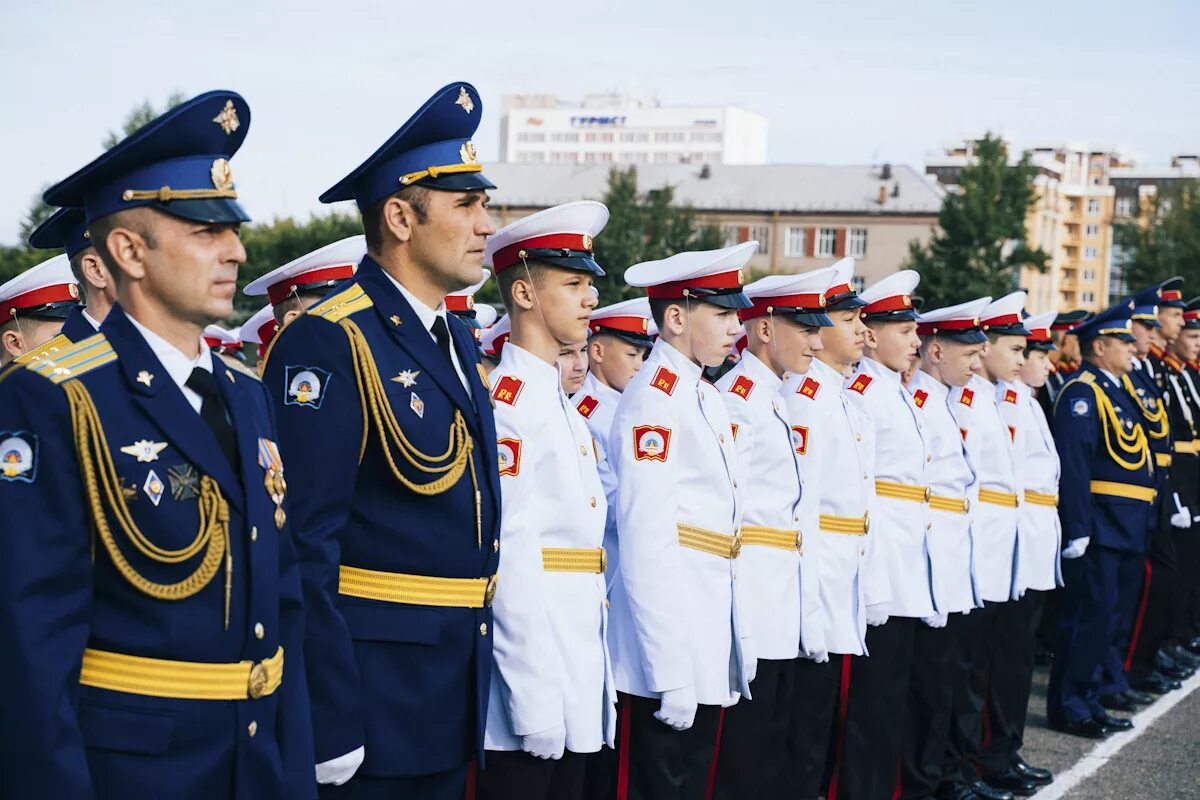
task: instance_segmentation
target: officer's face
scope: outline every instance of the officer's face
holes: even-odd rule
[[[1128,373],[1132,368],[1132,360],[1136,353],[1135,345],[1112,336],[1099,336],[1093,341],[1092,345],[1097,365],[1101,368],[1119,377]],[[1138,327],[1135,323],[1134,328]]]
[[[557,361],[559,367],[561,385],[564,392],[569,395],[579,391],[584,381],[587,371],[588,359],[586,342],[565,344],[561,349]]]
[[[676,343],[685,345],[690,351],[691,357],[703,367],[713,367],[721,365],[729,354],[735,341],[741,330],[736,311],[704,302],[688,303],[690,309],[678,318],[680,334],[676,339]],[[681,307],[670,306],[668,312]],[[666,321],[671,322],[671,314]]]
[[[487,209],[488,197],[481,189],[467,192],[429,191],[425,222],[412,227],[408,242],[411,247],[411,256],[446,293],[463,289],[481,280],[486,238],[495,232],[496,228]]]
[[[1047,352],[1039,350],[1030,350],[1021,368],[1019,376],[1022,382],[1031,387],[1037,388],[1043,386],[1053,366]]]
[[[1161,308],[1159,312],[1159,319],[1161,326],[1160,333],[1167,342],[1172,342],[1179,336],[1183,329],[1184,319],[1184,310],[1179,308],[1169,307],[1167,308]]]
[[[822,360],[836,365],[847,366],[856,363],[861,360],[866,341],[867,329],[861,318],[861,311],[857,309],[827,312],[827,315],[834,324],[830,327],[821,328],[820,334],[823,347]]]
[[[903,322],[887,322],[868,326],[867,340],[870,347],[872,357],[885,366],[898,372],[902,372],[911,366],[920,346],[920,340],[916,333],[917,324],[914,320]]]
[[[644,347],[637,347],[614,336],[602,335],[593,339],[590,343],[588,350],[591,369],[603,383],[619,392],[623,392],[629,383],[641,367],[648,349]]]
[[[1016,380],[1019,376],[1021,367],[1024,362],[1025,339],[1021,336],[1000,336],[988,345],[983,357],[983,365],[986,376],[993,381],[1001,380],[1011,382]]]
[[[534,285],[533,301],[540,305],[541,313],[550,334],[559,342],[586,342],[591,312],[597,304],[596,294],[592,290],[593,279],[591,275],[580,271],[556,268],[546,268],[538,272],[540,276]],[[520,264],[513,269],[521,269]]]
[[[1145,357],[1150,351],[1152,340],[1152,328],[1139,321],[1133,320],[1131,327],[1135,340],[1133,344],[1136,357]]]

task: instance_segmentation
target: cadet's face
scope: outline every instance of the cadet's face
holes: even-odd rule
[[[740,332],[740,324],[735,309],[729,309],[704,302],[690,303],[690,310],[686,315],[687,330],[684,332],[682,341],[691,348],[693,358],[705,367],[713,367],[721,365],[729,354],[736,339]]]
[[[247,258],[240,237],[240,225],[220,223],[198,223],[155,212],[153,232],[156,248],[144,250],[143,275],[138,284],[142,298],[159,307],[161,313],[170,318],[202,326],[224,319],[232,314],[239,267]]]
[[[414,226],[411,241],[413,258],[427,269],[432,277],[446,292],[459,291],[481,280],[486,238],[496,230],[487,209],[488,195],[482,190],[459,192],[434,190],[428,192],[426,223]]]
[[[1174,345],[1175,353],[1181,358],[1188,361],[1194,360],[1200,356],[1200,330],[1196,329],[1183,329],[1180,334]]]
[[[1175,340],[1179,336],[1183,329],[1184,319],[1184,310],[1179,308],[1170,307],[1168,308],[1161,308],[1159,312],[1159,319],[1161,326],[1161,334],[1166,341],[1170,342]]]
[[[587,371],[587,342],[565,344],[562,348],[557,361],[560,371],[560,381],[564,392],[569,395],[579,391],[584,381]]]
[[[1080,344],[1077,337],[1071,334],[1067,334],[1061,337],[1061,342],[1057,342],[1059,349],[1059,358],[1077,362],[1080,358]]]
[[[804,374],[810,369],[812,360],[823,347],[821,336],[821,328],[799,324],[791,320],[775,318],[771,320],[771,339],[767,347],[777,366],[787,373]]]
[[[952,386],[963,386],[967,384],[972,376],[982,368],[981,362],[984,344],[973,344],[969,345],[955,342],[937,341],[940,357],[939,370],[942,380]]]
[[[1021,336],[1000,336],[993,342],[989,344],[983,357],[985,376],[994,381],[1001,380],[1011,382],[1019,377],[1020,369],[1024,361],[1025,338]]]
[[[595,357],[590,360],[592,368],[604,384],[622,393],[643,364],[648,348],[635,346],[616,337],[604,335],[592,341],[589,350]]]
[[[867,329],[861,318],[861,311],[857,309],[826,312],[833,323],[832,327],[824,327],[819,330],[823,347],[823,359],[841,365],[851,365],[861,360],[865,344]]]
[[[535,286],[536,297],[549,332],[558,342],[585,342],[587,338],[590,314],[597,304],[596,294],[591,290],[593,279],[590,274],[574,270],[550,268],[541,271],[542,278]]]
[[[1037,388],[1043,386],[1053,366],[1047,352],[1039,350],[1031,350],[1026,357],[1019,374],[1021,381],[1031,387]]]
[[[1132,330],[1135,340],[1133,344],[1134,350],[1137,357],[1144,357],[1150,352],[1151,342],[1152,342],[1151,335],[1152,328],[1136,320],[1131,323]]]
[[[890,322],[869,326],[869,335],[875,342],[871,356],[889,369],[902,372],[911,366],[920,346],[920,340],[916,333],[917,324],[914,320],[903,322]]]

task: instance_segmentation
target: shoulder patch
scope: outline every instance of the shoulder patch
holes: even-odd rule
[[[651,385],[671,397],[679,376],[665,367],[660,367],[655,374]]]
[[[500,477],[519,475],[522,444],[521,439],[511,438],[500,438],[497,442],[497,454]]]
[[[924,390],[919,389],[913,393],[913,399],[915,404],[918,408],[922,408],[928,398],[928,393]]]
[[[15,358],[14,363],[19,364],[26,364],[53,358],[58,355],[60,351],[72,343],[66,336],[60,334],[55,336],[39,347]]]
[[[523,388],[524,382],[515,376],[507,375],[501,378],[497,383],[493,393],[493,399],[497,401],[510,405],[515,405]]]
[[[754,387],[754,381],[743,375],[739,375],[733,382],[728,391],[747,400]]]
[[[596,398],[590,395],[585,395],[576,406],[577,412],[586,419],[590,418],[600,403]]]
[[[806,377],[797,390],[797,393],[814,400],[820,390],[820,383],[811,377]]]
[[[635,426],[633,430],[633,442],[635,454],[635,460],[659,461],[666,462],[668,457],[670,440],[672,431],[668,428],[657,426]]]
[[[1012,404],[1016,404],[1018,399],[1016,391],[1012,389],[1006,389],[1004,396],[1004,402]]]
[[[848,388],[851,391],[864,395],[867,389],[873,381],[872,377],[868,375],[860,373],[854,377]]]
[[[24,431],[14,431],[12,432],[0,432],[0,481],[32,483],[36,480],[38,461],[38,439],[35,434]]]
[[[1090,402],[1085,398],[1078,398],[1071,402],[1071,415],[1075,417],[1085,417],[1090,416]]]
[[[300,365],[289,365],[285,367],[284,404],[311,408],[315,410],[320,409],[327,391],[331,373],[320,368]]]
[[[974,394],[973,390],[964,387],[961,392],[958,402],[968,407],[972,407]]]
[[[99,367],[117,360],[117,355],[106,338],[101,333],[60,349],[54,358],[28,363],[26,368],[43,376],[58,384],[80,376]]]
[[[1094,373],[1090,372],[1084,372],[1076,379],[1082,382],[1090,384],[1095,382],[1096,378]]]
[[[309,309],[308,314],[321,317],[331,322],[337,322],[359,311],[373,306],[373,302],[360,285],[356,284],[328,298]]]
[[[809,429],[805,426],[792,426],[791,429],[792,434],[791,439],[795,452],[799,455],[805,455],[807,451],[808,437]]]

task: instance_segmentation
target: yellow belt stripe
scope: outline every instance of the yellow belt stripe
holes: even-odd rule
[[[740,552],[741,542],[740,537],[720,533],[681,523],[677,525],[678,542],[682,546],[724,558],[737,558]]]
[[[744,525],[741,530],[741,540],[743,545],[754,545],[792,551],[802,552],[803,542],[803,536],[800,531],[784,529],[777,529],[759,526]]]
[[[1025,502],[1030,504],[1051,507],[1056,507],[1058,504],[1058,496],[1055,494],[1042,493],[1031,490],[1025,490],[1024,495]]]
[[[545,571],[558,572],[572,572],[602,574],[606,571],[607,557],[605,549],[601,547],[584,549],[570,548],[542,548],[543,567]]]
[[[1154,453],[1156,467],[1164,468],[1171,466],[1173,457],[1170,453]]]
[[[850,517],[822,514],[819,517],[819,529],[825,532],[852,535],[864,535],[868,532],[869,524],[868,513],[860,517]]]
[[[281,685],[284,665],[284,652],[281,646],[273,657],[260,662],[216,663],[187,662],[134,656],[87,648],[83,655],[79,683],[87,686],[126,693],[167,698],[209,700],[241,700],[270,695]]]
[[[979,492],[979,498],[980,502],[999,506],[1015,508],[1019,506],[1019,499],[1016,494],[981,488]]]
[[[1200,438],[1187,441],[1177,441],[1173,443],[1173,448],[1175,453],[1200,454]]]
[[[343,595],[394,603],[443,607],[480,608],[489,606],[494,595],[497,576],[490,578],[445,578],[386,572],[342,565],[339,571],[339,593]]]
[[[960,499],[955,497],[932,495],[931,493],[929,504],[932,509],[959,514],[966,514],[969,509],[969,501],[964,498]]]
[[[923,503],[927,502],[930,497],[930,489],[925,486],[907,484],[883,480],[875,480],[875,487],[877,496]]]
[[[1154,501],[1157,492],[1154,488],[1109,481],[1103,481],[1095,480],[1090,482],[1090,493],[1095,494],[1127,498],[1149,503]]]

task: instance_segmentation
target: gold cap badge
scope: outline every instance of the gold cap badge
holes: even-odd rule
[[[231,169],[228,161],[223,158],[217,158],[213,163],[210,172],[210,177],[215,188],[219,190],[230,190],[234,187]]]
[[[474,103],[470,95],[467,91],[465,87],[460,87],[460,92],[455,104],[462,107],[465,112],[469,114],[474,110]]]
[[[218,124],[227,135],[232,133],[240,127],[240,122],[232,100],[227,100],[226,104],[218,115],[211,121]]]
[[[475,147],[472,142],[469,141],[464,143],[460,149],[460,157],[463,163],[470,164],[478,163],[477,155]]]

